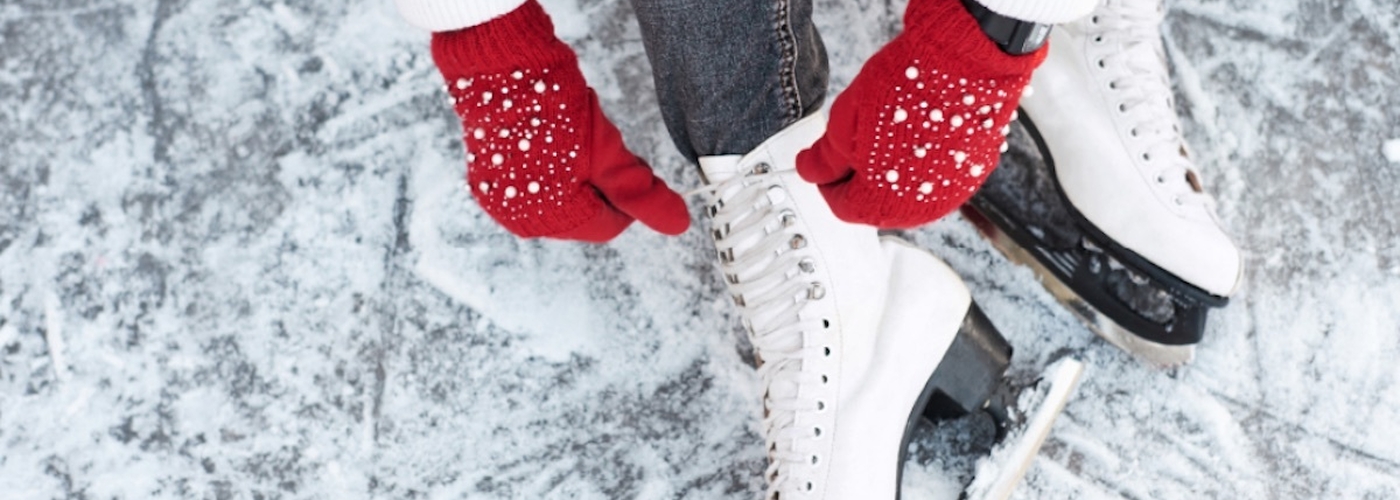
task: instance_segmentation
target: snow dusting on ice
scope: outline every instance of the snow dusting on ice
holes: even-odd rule
[[[0,370],[0,495],[4,499],[757,498],[764,489],[759,382],[697,208],[696,229],[675,239],[634,227],[608,246],[518,240],[496,227],[463,190],[463,136],[427,50],[428,35],[405,25],[389,1],[169,0],[9,2],[0,7]],[[907,235],[961,272],[983,308],[1015,345],[1017,377],[1068,353],[1086,361],[1085,377],[1018,493],[1018,498],[1397,498],[1400,486],[1400,381],[1394,362],[1400,355],[1400,170],[1400,121],[1400,14],[1392,0],[1276,2],[1182,0],[1169,3],[1167,43],[1186,132],[1205,182],[1246,254],[1245,283],[1228,308],[1214,314],[1194,365],[1169,372],[1153,371],[1096,339],[1045,293],[1028,270],[1009,264],[957,215]],[[630,146],[681,191],[701,183],[671,145],[656,107],[649,68],[628,2],[544,1]],[[953,499],[989,443],[986,423],[968,419],[917,430],[905,471],[905,499]],[[866,58],[897,32],[904,3],[817,0],[816,13],[831,59],[833,89],[848,85]]]

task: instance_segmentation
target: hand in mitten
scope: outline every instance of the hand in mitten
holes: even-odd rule
[[[905,30],[868,60],[848,89],[835,99],[826,134],[796,158],[800,177],[817,185],[834,212],[842,220],[888,228],[908,228],[936,220],[966,201],[996,166],[1008,126],[1032,70],[1045,58],[1046,48],[1021,56],[1007,55],[986,36],[959,0],[911,0],[905,14]]]
[[[602,113],[596,96],[583,79],[574,51],[554,36],[551,20],[535,0],[530,0],[513,12],[475,27],[433,34],[432,52],[462,123],[467,151],[467,185],[485,212],[512,233],[524,237],[542,237],[599,242],[616,237],[635,219],[664,234],[680,234],[688,228],[689,216],[683,199],[652,173],[645,162],[627,150],[616,127]]]

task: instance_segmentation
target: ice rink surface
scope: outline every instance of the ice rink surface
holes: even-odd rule
[[[389,0],[334,2],[235,0],[8,0],[0,3],[0,499],[232,499],[757,498],[763,487],[758,387],[735,312],[720,283],[696,199],[696,227],[677,239],[635,228],[605,247],[518,240],[496,228],[463,192],[460,130],[426,51],[427,35],[401,22]],[[1400,166],[1382,152],[1400,133],[1400,8],[1393,0],[1183,0],[1169,3],[1167,42],[1186,131],[1223,218],[1247,253],[1245,285],[1227,310],[1214,314],[1195,364],[1168,373],[1149,369],[1092,336],[1042,290],[1028,270],[1008,263],[956,216],[909,235],[962,273],[982,307],[1017,347],[1018,373],[1065,353],[1084,358],[1090,369],[1017,496],[1029,499],[1400,498]],[[679,158],[662,127],[637,29],[626,1],[554,0],[545,3],[630,145],[678,189],[697,187],[697,171]],[[820,0],[816,12],[831,54],[835,90],[851,80],[863,60],[896,31],[903,2]],[[920,431],[906,472],[905,499],[940,499],[970,472],[986,430],[967,420]]]

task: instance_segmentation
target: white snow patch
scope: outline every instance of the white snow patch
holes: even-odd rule
[[[915,463],[906,463],[904,471],[901,492],[901,498],[912,500],[942,500],[958,498],[962,494],[963,486],[956,478],[939,469],[940,464],[935,463],[928,466],[920,466]]]
[[[1396,138],[1384,142],[1382,146],[1382,151],[1385,158],[1392,163],[1400,163],[1400,138]]]
[[[578,0],[543,0],[539,3],[549,14],[554,25],[556,36],[567,41],[585,38],[594,30],[590,23],[591,15],[583,12]]]
[[[442,219],[464,219],[464,214],[450,212],[447,207],[462,207],[461,202],[452,199],[456,190],[446,188],[454,174],[447,170],[429,172],[429,168],[415,169],[418,201],[424,209],[414,210],[410,235],[412,244],[420,253],[413,272],[443,293],[481,313],[488,321],[507,331],[524,335],[521,347],[527,354],[558,362],[566,361],[575,353],[586,355],[596,352],[593,333],[606,329],[598,311],[594,309],[588,295],[589,276],[570,272],[564,262],[549,262],[548,259],[577,259],[579,254],[558,247],[570,247],[581,250],[576,244],[561,242],[541,242],[542,248],[523,241],[517,249],[482,247],[454,248],[442,239]],[[501,231],[485,216],[477,218],[482,226],[472,231]]]
[[[277,24],[284,28],[290,34],[295,35],[300,33],[304,30],[305,24],[298,15],[293,12],[284,4],[278,3],[272,5],[271,11],[275,18]]]
[[[0,346],[8,345],[14,342],[18,337],[18,333],[13,322],[7,322],[0,326]]]
[[[54,373],[60,381],[67,381],[70,375],[65,343],[63,333],[63,323],[61,307],[58,295],[50,291],[46,293],[44,298],[45,320],[45,338]]]

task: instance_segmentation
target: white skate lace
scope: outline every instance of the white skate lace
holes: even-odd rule
[[[809,301],[821,299],[825,292],[822,284],[802,278],[815,265],[808,254],[806,237],[796,231],[796,212],[787,208],[789,196],[777,179],[781,173],[771,173],[766,165],[761,165],[748,175],[742,175],[687,193],[706,196],[713,222],[713,234],[726,281],[742,316],[759,363],[758,373],[764,384],[764,427],[769,463],[765,476],[769,484],[766,498],[790,498],[786,492],[800,492],[813,488],[812,478],[801,477],[798,471],[808,470],[816,457],[802,451],[802,441],[816,438],[811,430],[798,430],[794,425],[798,412],[823,410],[824,402],[798,396],[800,386],[823,383],[822,375],[803,370],[803,357],[822,354],[820,344],[808,345],[806,332],[823,332],[823,319],[801,319],[799,314]]]
[[[1151,170],[1144,173],[1160,188],[1168,192],[1174,202],[1180,205],[1192,204],[1214,207],[1214,200],[1202,188],[1187,151],[1175,110],[1159,28],[1165,16],[1158,2],[1110,0],[1093,14],[1089,21],[1087,33],[1094,43],[1113,42],[1118,48],[1095,62],[1115,75],[1109,86],[1119,98],[1118,112],[1125,113],[1130,135],[1140,140],[1140,146],[1136,152]]]

